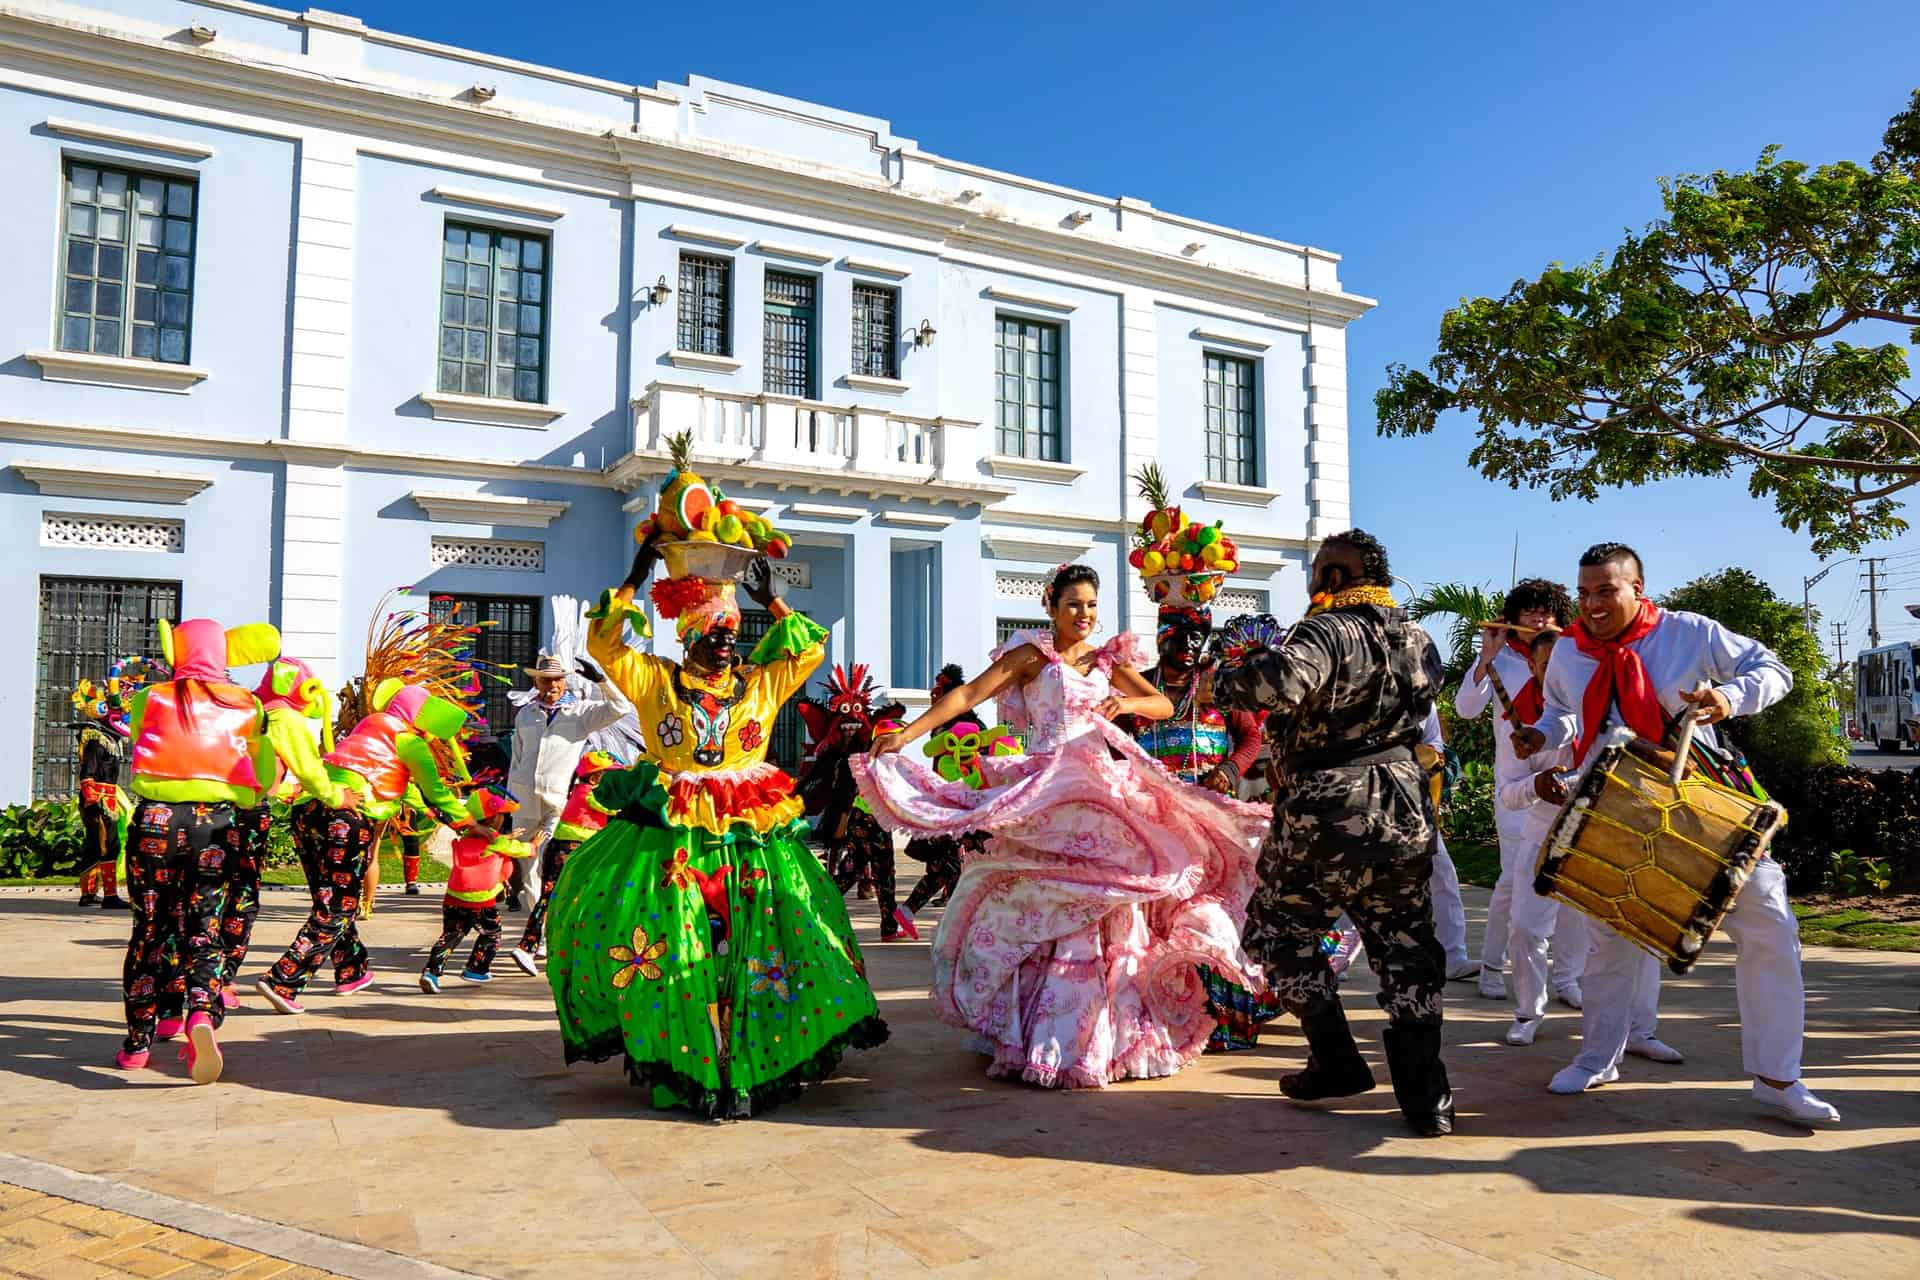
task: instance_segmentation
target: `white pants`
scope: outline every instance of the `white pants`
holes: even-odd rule
[[[1482,955],[1482,973],[1504,973],[1508,966],[1508,952],[1514,879],[1506,867],[1506,841],[1501,840],[1502,868],[1488,904]]]
[[[1433,865],[1430,881],[1430,888],[1436,936],[1445,953],[1447,967],[1451,969],[1470,962],[1466,942],[1466,921],[1457,872],[1437,827],[1434,836]]]
[[[1530,824],[1519,836],[1501,841],[1502,867],[1501,883],[1507,887],[1506,934],[1499,942],[1513,970],[1517,1018],[1537,1018],[1544,1009],[1546,984],[1550,980],[1554,992],[1580,986],[1591,944],[1582,914],[1554,899],[1543,898],[1532,890],[1538,848],[1545,836],[1546,824]],[[1490,906],[1486,950],[1493,949],[1494,908]],[[1540,992],[1538,1010],[1531,992]],[[1644,1021],[1650,1027],[1655,1014],[1650,1013]]]
[[[1735,982],[1741,1025],[1743,1068],[1750,1075],[1788,1082],[1800,1079],[1803,1043],[1805,1002],[1797,924],[1788,904],[1784,872],[1770,859],[1762,858],[1721,925],[1736,947]],[[1586,1070],[1601,1071],[1619,1062],[1629,1036],[1644,1036],[1631,1011],[1650,985],[1656,1000],[1661,963],[1598,922],[1589,925],[1595,941],[1584,980],[1583,1046],[1574,1063]]]

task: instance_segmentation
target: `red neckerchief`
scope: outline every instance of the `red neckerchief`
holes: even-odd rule
[[[1593,638],[1585,629],[1583,620],[1576,620],[1567,632],[1582,653],[1595,660],[1597,667],[1583,695],[1581,731],[1575,745],[1576,763],[1582,761],[1602,730],[1610,702],[1617,701],[1623,722],[1639,736],[1657,742],[1664,736],[1665,716],[1639,655],[1629,647],[1652,632],[1660,618],[1660,611],[1650,600],[1643,600],[1637,618],[1616,637],[1604,641]]]
[[[1511,698],[1513,713],[1520,724],[1529,725],[1535,724],[1544,711],[1544,696],[1538,681],[1530,675],[1528,680]],[[1513,637],[1510,631],[1507,647],[1513,650],[1530,663],[1530,648]]]

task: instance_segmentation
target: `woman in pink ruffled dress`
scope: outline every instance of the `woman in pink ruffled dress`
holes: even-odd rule
[[[1255,883],[1255,849],[1271,818],[1266,810],[1179,783],[1111,721],[1116,717],[1166,718],[1172,705],[1138,673],[1151,655],[1128,633],[1095,647],[1098,576],[1084,565],[1056,570],[1044,596],[1052,631],[1021,631],[997,651],[987,672],[943,697],[905,729],[876,739],[871,757],[853,761],[860,790],[883,825],[920,836],[991,832],[986,852],[968,859],[933,942],[933,1000],[941,1020],[975,1034],[977,1047],[992,1057],[988,1075],[1056,1087],[1101,1087],[1115,1080],[1169,1076],[1202,1053],[1214,1024],[1196,967],[1202,964],[1258,992],[1265,977],[1239,946],[1247,902]],[[898,751],[913,739],[990,698],[1024,739],[1025,755],[981,758],[984,787],[947,781]]]

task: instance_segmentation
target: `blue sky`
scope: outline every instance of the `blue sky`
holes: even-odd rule
[[[374,26],[644,85],[700,73],[881,117],[934,152],[1338,251],[1346,287],[1382,303],[1349,331],[1355,520],[1387,540],[1398,573],[1417,583],[1458,580],[1507,585],[1517,536],[1520,573],[1570,577],[1580,549],[1611,537],[1640,547],[1655,591],[1734,563],[1754,570],[1793,600],[1820,562],[1736,481],[1663,484],[1566,505],[1484,481],[1466,465],[1471,424],[1457,417],[1426,441],[1379,440],[1371,401],[1389,362],[1427,360],[1442,312],[1464,295],[1495,294],[1554,260],[1584,260],[1658,214],[1658,175],[1748,166],[1768,142],[1808,162],[1871,156],[1888,119],[1920,83],[1920,7],[1908,0],[1819,5],[1760,0],[1611,5],[1255,4],[911,4],[823,9],[753,2],[720,7],[473,0],[451,7],[364,1],[347,7]],[[1920,602],[1920,534],[1870,550],[1893,557],[1883,633],[1920,637],[1898,602]],[[1814,592],[1827,619],[1849,620],[1849,654],[1867,630],[1856,565],[1840,566]]]

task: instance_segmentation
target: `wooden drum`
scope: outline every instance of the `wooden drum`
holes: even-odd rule
[[[1675,785],[1665,769],[1634,754],[1626,742],[1607,744],[1555,819],[1540,852],[1534,884],[1536,892],[1568,903],[1667,961],[1673,973],[1684,974],[1696,960],[1787,816],[1782,806],[1733,791],[1696,773]]]

